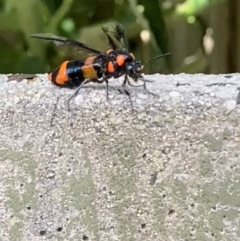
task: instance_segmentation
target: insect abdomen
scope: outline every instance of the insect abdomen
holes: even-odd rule
[[[102,72],[101,74],[100,68],[101,66],[93,61],[96,59],[90,59],[90,57],[85,60],[85,62],[78,60],[66,61],[64,62],[56,69],[50,74],[49,75],[49,80],[51,80],[55,85],[63,87],[78,87],[85,79],[90,78],[95,79],[102,77]]]

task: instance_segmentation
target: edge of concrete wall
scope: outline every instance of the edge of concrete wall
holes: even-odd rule
[[[0,75],[0,198],[0,240],[122,240],[175,240],[239,240],[240,235],[239,224],[239,198],[240,113],[237,103],[238,87],[240,78],[240,74],[216,75],[161,75],[157,74],[145,77],[153,82],[147,83],[148,89],[159,96],[148,95],[142,88],[130,88],[135,111],[132,113],[127,97],[116,90],[123,80],[111,81],[110,102],[106,101],[105,86],[90,86],[83,89],[73,102],[69,111],[65,102],[74,90],[59,89],[46,80],[46,75],[41,75],[33,81],[7,82],[8,75]]]

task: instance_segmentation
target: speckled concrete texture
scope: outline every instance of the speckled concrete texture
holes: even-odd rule
[[[133,113],[126,96],[116,91],[122,80],[111,82],[109,103],[106,99],[105,85],[89,86],[83,89],[73,102],[69,111],[65,102],[74,90],[59,89],[46,80],[46,75],[41,75],[33,81],[7,82],[8,76],[0,75],[0,233],[1,241],[57,240],[78,241],[84,240],[99,241],[171,241],[240,240],[240,110],[236,102],[240,80],[240,74],[218,75],[155,75],[145,77],[153,82],[147,84],[149,90],[158,95],[149,95],[140,87],[131,89],[134,109]]]

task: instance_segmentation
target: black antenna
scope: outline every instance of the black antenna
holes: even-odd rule
[[[143,66],[144,69],[145,67],[145,66],[151,62],[164,57],[168,55],[170,55],[170,53],[167,53],[157,56],[150,60],[146,62]]]

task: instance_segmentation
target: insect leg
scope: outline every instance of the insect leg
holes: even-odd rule
[[[109,100],[109,92],[108,94],[109,90],[109,86],[108,79],[104,79],[106,83],[106,98],[108,102]]]
[[[91,82],[101,83],[106,82],[106,98],[108,102],[109,100],[109,85],[108,78],[107,77],[103,77],[103,79],[101,80],[95,79]]]
[[[133,113],[133,103],[130,92],[126,89],[126,84],[129,83],[129,80],[126,74],[125,76],[124,83],[123,81],[122,87],[126,95],[128,96],[132,111]]]
[[[57,97],[56,103],[55,103],[51,118],[50,122],[50,126],[53,126],[53,121],[56,116],[57,106],[60,99],[60,97]]]
[[[79,92],[83,86],[84,85],[91,82],[98,82],[98,80],[96,79],[87,79],[83,81],[79,86],[72,96],[70,96],[67,102],[68,108],[69,111],[70,109],[70,101],[77,96]]]
[[[159,96],[158,95],[148,90],[146,86],[146,82],[150,82],[148,81],[143,78],[143,82],[144,90],[150,94],[155,96]]]
[[[109,85],[108,78],[107,77],[103,77],[102,80],[96,79],[91,79],[91,82],[100,83],[98,84],[105,82],[106,82],[106,98],[108,102],[109,100]],[[88,84],[90,82],[89,80]]]
[[[128,80],[128,84],[133,87],[140,87],[144,86],[144,84],[140,85],[134,85],[129,81],[131,80]],[[144,82],[154,82],[152,80],[148,80],[143,78],[138,80],[142,80]]]
[[[87,79],[83,81],[74,93],[68,100],[67,105],[68,103],[68,111],[70,108],[70,101],[77,96],[79,92],[83,86],[84,85],[91,82],[100,83],[102,83],[106,80],[102,79],[104,80],[92,79]]]
[[[141,87],[145,85],[141,84],[143,85],[134,85],[129,82],[131,81],[128,82],[129,86],[134,87]]]
[[[87,83],[89,80],[90,79],[87,79],[82,82],[74,93],[74,94],[70,96],[67,102],[68,106],[68,111],[70,108],[70,101],[77,96],[79,92],[83,85]]]

